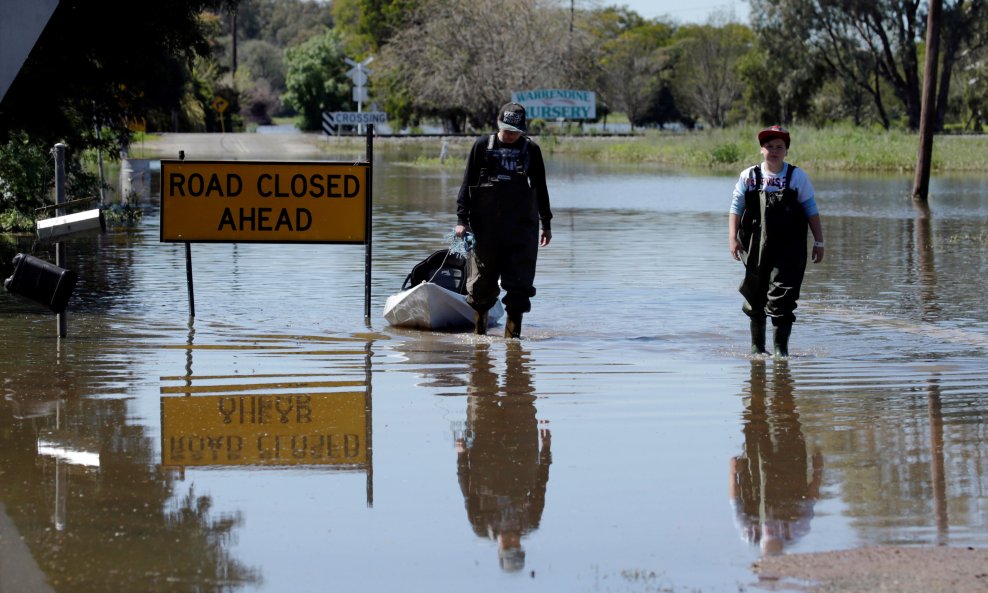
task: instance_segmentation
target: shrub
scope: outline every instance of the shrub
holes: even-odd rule
[[[734,143],[728,143],[715,146],[711,152],[711,157],[714,163],[723,164],[729,164],[737,162],[742,158],[742,151],[741,147]]]

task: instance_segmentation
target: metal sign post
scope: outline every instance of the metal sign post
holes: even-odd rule
[[[372,198],[373,146],[374,124],[368,124],[366,138],[366,158],[369,168],[366,180],[366,200],[365,233],[365,322],[369,322],[370,317],[372,252]]]
[[[360,62],[345,57],[345,62],[353,67],[347,72],[347,76],[353,80],[354,84],[352,95],[353,101],[357,103],[357,111],[361,113],[363,103],[369,100],[369,95],[366,86],[368,81],[368,77],[373,72],[366,66],[373,61],[375,57],[371,56]],[[363,125],[358,125],[358,133],[363,132]]]
[[[54,146],[55,158],[55,187],[56,193],[55,200],[57,206],[65,203],[65,184],[66,180],[65,165],[65,157],[66,145],[63,143],[58,143]],[[55,243],[55,265],[60,268],[64,268],[65,264],[65,247],[63,242],[60,241]],[[59,338],[64,338],[67,334],[67,318],[65,312],[56,314],[57,334]],[[56,216],[64,216],[65,213],[63,208],[56,209]]]
[[[373,129],[372,125],[368,132],[367,162],[191,161],[182,159],[161,161],[161,176],[160,242],[184,242],[190,311],[190,317],[195,317],[191,253],[191,242],[236,243],[313,243],[366,245],[365,298],[365,318],[370,316],[371,211],[372,147]]]

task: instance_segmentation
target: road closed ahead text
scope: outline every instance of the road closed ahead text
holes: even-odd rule
[[[215,162],[161,161],[162,211],[161,241],[364,243],[366,234],[367,180],[369,168],[366,164],[332,163]]]

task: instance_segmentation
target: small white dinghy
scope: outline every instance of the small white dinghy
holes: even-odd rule
[[[465,295],[454,292],[432,282],[424,282],[387,298],[384,309],[384,317],[393,326],[437,330],[445,330],[474,328],[474,309],[467,303]],[[495,325],[504,314],[503,305],[497,300],[489,312],[489,326]]]
[[[384,317],[392,326],[436,330],[450,330],[474,328],[474,310],[466,301],[466,271],[467,259],[463,254],[452,249],[441,249],[433,253],[415,266],[405,279],[400,292],[387,298],[384,309]],[[497,300],[488,315],[489,326],[496,325],[505,313],[501,302]]]

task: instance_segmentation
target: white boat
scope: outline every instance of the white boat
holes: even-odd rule
[[[388,297],[384,307],[384,317],[392,326],[437,330],[448,330],[474,328],[474,309],[467,303],[466,296],[447,289],[435,283],[423,281],[419,284]],[[504,314],[504,310],[500,301],[495,301],[495,305],[489,311],[489,326],[495,326]]]

